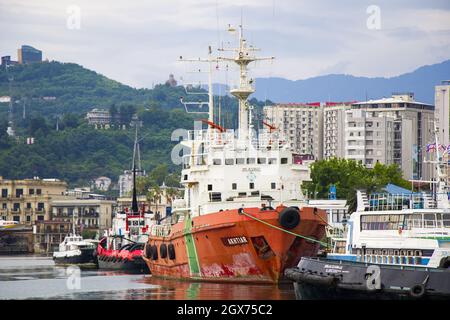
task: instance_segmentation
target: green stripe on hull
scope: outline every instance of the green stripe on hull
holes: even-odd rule
[[[184,234],[187,253],[188,258],[188,262],[191,276],[200,276],[200,269],[199,262],[197,254],[193,235],[192,234],[192,221],[190,215],[186,215],[185,218],[185,223]]]

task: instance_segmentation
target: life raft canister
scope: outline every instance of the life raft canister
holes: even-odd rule
[[[292,229],[296,227],[300,222],[300,216],[298,207],[294,207],[292,206],[284,209],[283,209],[279,215],[278,220],[280,224],[280,225],[287,229]]]
[[[160,255],[162,259],[163,257],[163,259],[167,257],[167,245],[163,243],[163,244],[160,245]]]

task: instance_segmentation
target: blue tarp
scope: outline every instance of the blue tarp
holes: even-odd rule
[[[405,195],[418,194],[413,192],[412,191],[401,187],[393,184],[387,184],[387,186],[383,189],[387,190],[385,191],[391,194],[403,194]]]

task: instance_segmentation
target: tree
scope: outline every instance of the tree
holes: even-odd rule
[[[161,164],[157,166],[150,172],[150,173],[149,177],[154,181],[155,181],[158,186],[162,185],[162,184],[165,180],[168,174],[168,168],[167,164]]]
[[[405,188],[410,188],[410,183],[402,178],[402,173],[400,169],[396,164],[386,165],[377,163],[373,169],[369,169],[357,161],[344,159],[332,158],[327,160],[317,161],[311,165],[311,180],[303,183],[302,187],[312,198],[327,198],[330,186],[335,184],[337,193],[336,196],[340,199],[347,199],[349,206],[349,212],[353,212],[356,208],[356,190],[362,189],[369,193],[380,191],[389,183],[395,184]]]

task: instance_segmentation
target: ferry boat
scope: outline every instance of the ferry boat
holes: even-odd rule
[[[0,218],[0,230],[10,228],[12,228],[19,225],[19,222],[16,221],[12,221],[4,220]]]
[[[207,129],[189,131],[188,138],[180,142],[191,150],[182,156],[181,184],[185,187],[184,198],[173,202],[173,213],[169,223],[151,226],[143,256],[153,276],[200,281],[276,284],[282,279],[284,268],[296,266],[301,256],[315,256],[325,233],[326,215],[324,210],[306,206],[300,186],[303,180],[309,179],[309,159],[293,152],[290,145],[278,130],[268,123],[256,134],[253,129],[251,112],[252,108],[247,100],[248,96],[254,92],[253,80],[248,77],[248,63],[271,58],[259,58],[254,55],[255,48],[247,44],[240,25],[239,36],[239,48],[234,49],[234,57],[213,57],[210,46],[208,59],[203,60],[209,64],[208,112]],[[214,65],[221,61],[232,62],[238,65],[240,71],[239,87],[230,91],[239,101],[239,126],[237,130],[226,129],[215,122],[211,74]]]
[[[450,209],[448,183],[448,175],[443,174],[442,157],[437,150],[439,160],[434,162],[437,181],[436,193],[382,194],[375,194],[368,197],[363,191],[357,191],[357,210],[349,218],[346,239],[335,239],[333,252],[327,254],[325,258],[302,258],[297,268],[287,269],[285,275],[293,281],[297,296],[302,299],[339,298],[389,299],[396,298],[402,299],[409,298],[450,298]]]

